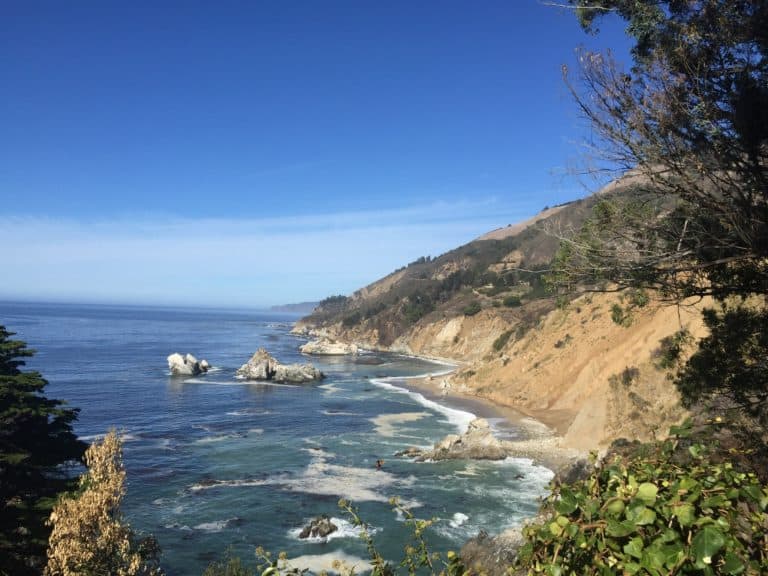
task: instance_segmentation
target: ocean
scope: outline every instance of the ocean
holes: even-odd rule
[[[418,463],[393,454],[411,446],[428,447],[448,434],[463,432],[474,415],[468,405],[428,397],[407,388],[407,377],[445,372],[449,367],[420,359],[384,353],[365,353],[355,357],[303,357],[297,350],[303,340],[288,333],[297,316],[253,311],[23,303],[0,303],[0,322],[37,352],[26,368],[39,370],[49,382],[46,394],[81,410],[75,429],[80,437],[91,442],[113,427],[123,435],[127,485],[123,514],[137,532],[154,534],[162,549],[162,565],[169,575],[200,575],[211,561],[223,558],[228,551],[252,563],[256,546],[287,554],[293,566],[320,571],[332,557],[345,560],[363,572],[368,564],[364,543],[337,505],[341,497],[351,500],[371,528],[380,551],[387,560],[399,561],[408,535],[401,516],[388,501],[397,496],[418,518],[437,519],[426,535],[433,550],[455,550],[482,528],[492,534],[534,515],[553,473],[525,459],[509,458],[501,462],[458,461]],[[238,381],[234,372],[261,346],[283,363],[312,361],[328,378],[312,385],[284,385]],[[165,358],[174,351],[207,360],[214,368],[203,376],[184,378],[170,376]],[[340,529],[326,539],[299,540],[298,532],[311,519],[325,513]],[[500,418],[490,420],[499,435],[512,438],[518,433]],[[384,459],[383,469],[376,470],[376,459]]]

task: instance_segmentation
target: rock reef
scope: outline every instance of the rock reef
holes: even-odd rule
[[[326,515],[322,515],[311,520],[310,523],[303,527],[303,528],[299,534],[299,539],[316,538],[325,538],[330,534],[338,530],[338,528]]]
[[[198,361],[194,355],[188,353],[184,356],[178,353],[173,353],[167,357],[168,366],[172,375],[177,376],[194,376],[208,372],[210,366],[206,360],[202,360]]]
[[[451,434],[435,444],[432,450],[423,451],[417,448],[410,448],[397,454],[401,456],[415,457],[417,461],[430,460],[434,461],[454,459],[499,460],[506,458],[510,453],[500,441],[493,436],[488,422],[483,418],[477,418],[470,423],[466,432],[462,435]]]
[[[332,340],[328,338],[318,338],[320,339],[309,341],[300,347],[300,352],[304,354],[313,355],[356,355],[359,350],[357,345],[353,344],[349,344]]]
[[[247,380],[271,381],[276,382],[302,383],[323,379],[325,375],[311,364],[295,364],[285,365],[280,363],[264,349],[260,348],[253,355],[248,362],[237,370],[236,375]]]

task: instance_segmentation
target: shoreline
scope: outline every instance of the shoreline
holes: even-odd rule
[[[509,450],[511,456],[530,459],[536,464],[544,466],[556,474],[562,469],[587,456],[587,452],[562,446],[562,440],[567,418],[565,414],[556,413],[548,414],[536,414],[496,402],[492,399],[465,391],[441,386],[444,378],[452,375],[463,362],[455,359],[417,354],[410,352],[367,348],[360,345],[360,351],[382,352],[425,361],[448,368],[414,376],[381,378],[385,382],[396,382],[408,391],[422,394],[427,400],[440,404],[449,409],[461,410],[477,417],[501,421],[496,427],[523,437],[511,439],[501,439],[502,444]],[[308,333],[298,334],[291,332],[292,335],[308,340],[313,337]]]
[[[587,456],[584,452],[561,446],[561,437],[557,430],[531,415],[509,406],[501,405],[490,399],[460,391],[441,389],[441,378],[454,372],[450,371],[395,379],[405,388],[421,394],[427,399],[451,408],[470,412],[477,417],[502,421],[495,427],[521,437],[512,439],[501,439],[504,447],[508,449],[513,457],[529,458],[536,464],[544,466],[555,473],[578,459]],[[418,357],[424,360],[432,361],[426,357]]]

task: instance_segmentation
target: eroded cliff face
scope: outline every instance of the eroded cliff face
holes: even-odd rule
[[[603,446],[618,438],[645,440],[666,434],[668,427],[685,417],[678,392],[669,378],[669,372],[660,366],[663,339],[685,328],[695,339],[704,335],[704,328],[701,319],[701,305],[688,307],[650,306],[634,312],[630,326],[617,325],[611,318],[611,306],[617,301],[615,296],[596,295],[578,299],[565,309],[552,311],[521,338],[510,342],[501,352],[461,369],[454,377],[456,383],[498,403],[519,408],[556,429],[567,447],[588,449],[597,445]]]
[[[633,312],[630,322],[620,325],[611,318],[611,307],[620,300],[618,295],[594,294],[576,299],[563,309],[556,309],[543,314],[533,327],[512,315],[499,313],[498,309],[485,309],[473,316],[460,315],[417,324],[388,346],[380,346],[377,332],[345,327],[340,323],[322,328],[334,338],[367,347],[453,360],[461,363],[457,371],[446,379],[449,390],[483,397],[501,405],[515,408],[547,424],[560,435],[564,446],[581,449],[604,446],[617,438],[646,440],[666,433],[670,425],[677,423],[686,415],[668,371],[659,366],[663,340],[684,329],[697,339],[705,334],[700,312],[705,303],[681,307],[650,304]],[[506,334],[508,338],[503,346],[498,339]]]

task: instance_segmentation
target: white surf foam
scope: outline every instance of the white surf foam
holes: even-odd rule
[[[105,434],[94,434],[92,435],[78,436],[78,439],[88,443],[92,443],[97,441],[101,441],[105,438]],[[122,432],[118,431],[118,436],[123,443],[135,441],[139,439],[138,437],[132,434],[126,432]]]
[[[234,479],[236,480],[214,480],[209,482],[194,484],[189,487],[189,491],[196,492],[220,488],[238,488],[260,486],[268,485],[268,481],[264,480]]]
[[[384,389],[409,396],[414,400],[423,406],[443,415],[448,422],[456,427],[460,433],[464,433],[467,429],[469,423],[476,418],[476,415],[470,412],[449,407],[438,403],[425,397],[420,393],[392,384],[388,379],[370,379],[371,383]]]
[[[238,410],[227,412],[226,411],[226,415],[231,416],[248,416],[267,415],[273,413],[269,410],[263,409],[245,409],[243,410]]]
[[[229,433],[227,434],[217,435],[213,436],[209,436],[196,440],[194,444],[205,444],[216,443],[229,440],[240,439],[247,437],[249,435],[246,433]],[[263,432],[261,429],[257,433]]]
[[[326,393],[331,394],[341,391],[342,391],[342,389],[330,383],[326,384],[325,384],[318,386],[318,388],[324,390]]]
[[[209,533],[217,533],[222,531],[228,527],[238,522],[240,520],[237,518],[231,518],[224,520],[220,520],[202,523],[194,526],[192,529]]]
[[[352,573],[366,573],[371,571],[370,561],[339,550],[318,555],[305,555],[289,559],[286,562],[287,566],[296,569],[300,571],[306,569],[311,573],[318,574],[324,572],[345,574]],[[288,570],[282,570],[284,574]]]
[[[339,411],[323,410],[322,413],[323,414],[327,416],[358,416],[361,414],[353,412]]]
[[[325,537],[311,537],[303,539],[298,538],[303,528],[297,528],[289,530],[288,535],[295,539],[310,543],[325,543],[331,540],[345,538],[359,538],[362,532],[362,528],[354,526],[352,523],[344,519],[330,518],[331,523],[337,526],[337,530]],[[369,534],[375,534],[379,529],[368,526],[368,530]],[[305,522],[309,523],[310,519]]]
[[[464,524],[470,517],[466,514],[459,512],[454,513],[452,518],[449,522],[449,525],[453,528],[458,528]]]

